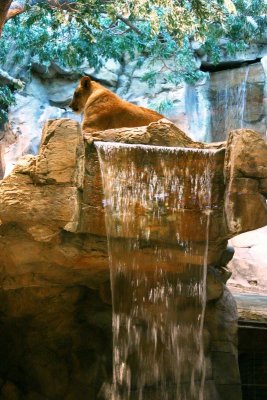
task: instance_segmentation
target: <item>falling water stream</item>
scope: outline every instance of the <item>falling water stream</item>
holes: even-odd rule
[[[218,134],[223,135],[223,139],[231,130],[236,129],[243,128],[247,125],[245,120],[247,96],[248,79],[250,68],[247,66],[239,69],[239,74],[238,76],[235,70],[222,71],[220,75],[224,85],[219,88],[216,84],[216,75],[214,75],[211,83],[210,94],[212,101],[214,110],[211,114],[210,125],[210,130],[216,139]],[[225,79],[223,79],[224,73],[225,71]]]
[[[203,326],[206,298],[206,280],[209,222],[211,206],[211,182],[214,169],[212,165],[212,151],[97,142],[96,145],[100,161],[104,192],[104,204],[106,212],[106,224],[109,247],[113,308],[113,384],[107,398],[113,400],[202,400],[204,396],[205,368],[205,357],[203,343]]]

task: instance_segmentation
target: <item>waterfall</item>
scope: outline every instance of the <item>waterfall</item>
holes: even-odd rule
[[[241,128],[245,127],[244,126],[244,120],[246,104],[246,93],[247,87],[246,89],[248,77],[249,72],[249,68],[247,67],[245,71],[245,76],[243,81],[241,85],[241,96],[240,105],[241,113],[240,118]]]
[[[98,142],[96,143],[102,174],[110,263],[113,309],[113,386],[107,398],[113,400],[204,400],[205,358],[203,343],[203,327],[206,299],[206,276],[208,249],[209,218],[211,207],[211,180],[214,169],[212,165],[212,151],[191,149],[171,148]]]
[[[234,129],[243,128],[247,126],[251,128],[252,121],[246,123],[246,119],[250,120],[248,111],[251,107],[251,85],[249,79],[249,75],[251,70],[251,66],[247,66],[231,70],[226,70],[210,73],[210,79],[197,85],[186,85],[183,104],[184,108],[185,116],[180,113],[176,123],[189,134],[191,138],[197,141],[211,142],[225,140],[229,132]]]
[[[209,100],[207,90],[204,90],[204,84],[195,86],[187,84],[185,94],[185,112],[187,116],[188,122],[188,132],[190,136],[193,140],[197,141],[212,142],[212,137],[210,129],[211,117]]]
[[[266,79],[265,80],[265,86],[264,90],[266,94],[265,98],[267,95],[267,55],[263,57],[261,61],[262,66],[265,74]],[[265,116],[265,135],[267,139],[267,116]],[[267,112],[267,105],[265,105],[265,109]]]
[[[210,131],[212,132],[213,140],[222,140],[231,130],[245,127],[244,125],[245,119],[247,96],[247,89],[249,70],[249,66],[238,69],[239,74],[234,70],[221,71],[221,72],[212,74],[212,77],[210,83],[210,99],[212,107],[211,114],[211,122]]]

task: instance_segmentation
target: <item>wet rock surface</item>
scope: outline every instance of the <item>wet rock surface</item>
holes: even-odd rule
[[[98,161],[92,140],[83,140],[81,131],[77,122],[68,119],[51,121],[44,128],[40,152],[37,157],[29,156],[21,160],[10,176],[4,179],[0,186],[0,233],[1,327],[0,399],[37,399],[60,399],[77,400],[87,398],[95,399],[103,383],[111,379],[111,299],[109,285],[109,271],[101,180]],[[207,371],[207,395],[213,400],[226,398],[224,393],[233,392],[236,400],[240,399],[239,377],[236,356],[236,340],[237,318],[235,302],[224,286],[228,276],[224,268],[226,263],[223,253],[226,249],[227,239],[248,228],[252,229],[263,225],[267,210],[263,208],[258,220],[253,217],[248,225],[248,214],[243,225],[230,224],[223,218],[228,212],[228,204],[225,209],[224,195],[231,196],[230,209],[236,209],[236,179],[240,179],[240,172],[249,175],[246,179],[259,181],[267,179],[266,172],[261,163],[265,148],[258,135],[249,131],[232,132],[228,144],[213,145],[218,155],[216,167],[218,171],[215,183],[215,202],[218,208],[211,217],[218,229],[211,234],[208,282],[208,298],[205,328]],[[173,132],[173,126],[159,122],[157,135],[157,125],[142,130],[143,137],[155,137],[158,145],[161,130]],[[264,192],[258,184],[250,187],[251,198],[264,196]],[[227,155],[225,182],[223,173],[225,148]],[[135,131],[130,135],[132,142],[141,135]],[[196,242],[196,248],[203,248],[205,239]],[[119,135],[115,132],[112,137],[123,141],[121,130]],[[191,216],[188,220],[188,226],[197,227]],[[251,162],[246,165],[247,146]],[[233,166],[229,160],[241,160]],[[175,142],[165,141],[165,146]],[[104,140],[104,132],[98,134]],[[179,138],[184,141],[183,131]],[[125,140],[130,136],[128,131]]]

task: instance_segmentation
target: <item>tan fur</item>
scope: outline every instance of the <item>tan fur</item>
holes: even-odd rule
[[[137,106],[121,99],[115,94],[98,83],[92,80],[88,77],[83,77],[74,93],[74,95],[70,106],[74,111],[79,113],[83,112],[82,130],[88,133],[103,130],[116,128],[144,126],[159,120],[164,117],[160,114],[152,110],[142,107]]]

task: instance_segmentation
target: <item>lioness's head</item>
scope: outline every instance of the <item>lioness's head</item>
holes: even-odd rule
[[[91,78],[86,76],[81,78],[80,82],[74,93],[73,98],[69,106],[71,107],[74,112],[81,113],[83,110],[85,106],[87,100],[90,94],[91,84]]]

